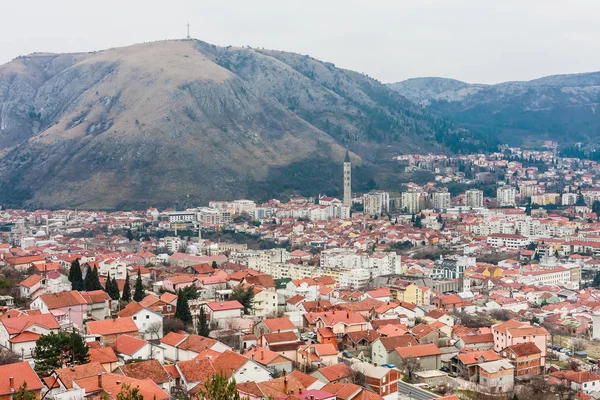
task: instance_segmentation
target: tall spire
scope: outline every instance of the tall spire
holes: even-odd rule
[[[343,186],[344,190],[343,205],[347,207],[351,207],[351,201],[352,203],[351,194],[351,163],[348,150],[346,150],[345,158],[343,165]]]

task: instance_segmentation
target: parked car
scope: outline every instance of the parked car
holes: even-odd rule
[[[567,348],[562,348],[558,351],[561,353],[566,353],[570,350]]]
[[[352,354],[347,351],[343,351],[342,354],[343,356],[347,358],[351,358],[353,357]]]

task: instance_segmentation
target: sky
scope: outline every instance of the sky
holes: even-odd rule
[[[98,50],[144,42],[185,37],[188,21],[192,37],[218,45],[247,46],[290,51],[309,55],[345,68],[364,73],[385,83],[423,76],[438,76],[458,79],[473,83],[494,83],[512,80],[526,80],[553,74],[600,71],[600,1],[594,0],[306,0],[299,1],[279,0],[95,0],[0,0],[0,65],[18,56],[36,52],[77,52]]]

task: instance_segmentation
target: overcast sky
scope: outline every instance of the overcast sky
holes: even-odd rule
[[[186,37],[186,22],[190,22],[193,37],[218,45],[246,45],[297,52],[335,63],[339,66],[365,73],[384,82],[392,82],[420,76],[450,77],[470,82],[492,83],[510,80],[526,80],[551,74],[600,71],[600,0],[590,0],[304,0],[300,1],[278,0],[118,0],[0,0],[0,65],[18,56],[34,52],[71,52],[96,50],[147,41]]]

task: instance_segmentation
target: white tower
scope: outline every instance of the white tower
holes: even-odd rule
[[[352,193],[351,192],[351,163],[348,151],[346,151],[343,167],[344,175],[343,179],[344,189],[343,205],[347,207],[351,207],[352,198],[351,197]]]

